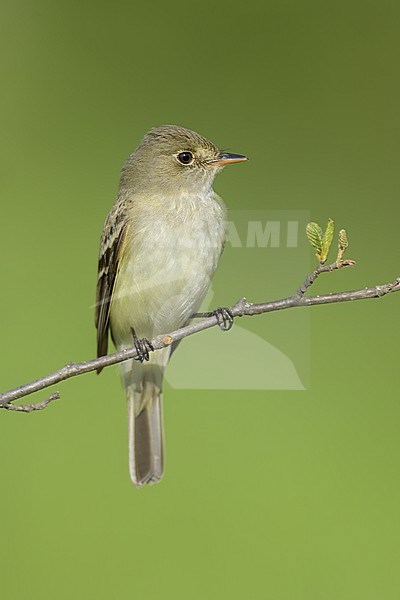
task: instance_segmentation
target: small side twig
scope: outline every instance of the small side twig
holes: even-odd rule
[[[347,266],[351,266],[356,264],[356,261],[352,260],[341,260],[341,261],[333,263],[329,265],[325,265],[325,263],[321,262],[317,269],[312,273],[308,276],[301,286],[297,290],[295,295],[299,297],[303,296],[306,292],[308,288],[312,285],[321,273],[333,271]]]
[[[60,392],[56,392],[51,394],[48,398],[36,403],[33,403],[25,405],[14,405],[10,403],[5,403],[7,404],[0,405],[0,407],[9,410],[18,411],[28,413],[35,411],[43,410],[45,408],[53,401],[60,398]]]

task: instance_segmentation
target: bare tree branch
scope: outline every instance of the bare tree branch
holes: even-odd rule
[[[233,317],[251,316],[290,308],[351,301],[372,298],[378,298],[390,293],[400,291],[400,277],[394,282],[356,290],[312,296],[305,296],[306,292],[321,273],[330,272],[348,266],[354,265],[356,261],[344,260],[330,265],[320,264],[318,268],[306,278],[304,282],[292,296],[278,300],[262,303],[250,303],[244,298],[240,299],[236,304],[229,309]],[[70,378],[137,357],[137,350],[133,347],[106,356],[80,363],[70,363],[55,372],[31,382],[0,394],[0,408],[25,412],[31,412],[44,409],[50,402],[60,397],[59,391],[39,403],[20,406],[15,406],[11,403],[19,399]],[[219,318],[212,312],[197,313],[192,317],[201,319],[173,332],[156,336],[151,341],[154,350],[158,350],[184,338],[215,326],[219,324]]]

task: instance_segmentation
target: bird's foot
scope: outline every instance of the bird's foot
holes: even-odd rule
[[[217,317],[218,325],[222,331],[229,331],[232,327],[234,322],[234,318],[232,312],[229,308],[225,307],[220,307],[215,309],[212,314]]]
[[[135,328],[131,328],[132,334],[133,335],[134,345],[137,352],[136,360],[142,363],[145,361],[149,361],[149,353],[154,350],[154,348],[150,341],[146,338],[138,338],[134,329]]]

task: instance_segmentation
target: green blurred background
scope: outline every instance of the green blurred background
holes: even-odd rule
[[[70,362],[87,359],[94,355],[93,309],[98,241],[104,218],[114,200],[121,164],[150,126],[167,122],[192,127],[220,145],[250,155],[251,161],[219,176],[215,187],[233,210],[305,210],[323,224],[329,215],[350,234],[350,257],[358,260],[357,267],[323,277],[314,288],[316,293],[356,288],[394,280],[398,275],[400,48],[400,5],[393,1],[299,1],[168,3],[19,1],[2,1],[0,32],[1,89],[0,100],[1,138],[1,389],[8,389]],[[305,353],[310,345],[310,387],[305,391],[166,390],[167,474],[161,485],[137,491],[128,478],[125,407],[116,368],[74,379],[59,386],[63,398],[38,414],[1,413],[0,593],[3,598],[143,598],[149,599],[266,598],[273,600],[390,600],[400,598],[399,547],[399,476],[398,313],[400,297],[393,295],[382,300],[310,308]],[[224,261],[214,283],[227,304],[244,294],[258,301],[290,293],[299,282],[291,267],[260,273],[260,264],[253,265],[251,289]],[[282,344],[299,346],[299,334],[290,311],[251,319],[251,328],[282,329]]]

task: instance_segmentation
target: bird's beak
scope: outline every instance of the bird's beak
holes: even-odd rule
[[[249,160],[246,156],[224,152],[220,152],[218,157],[208,160],[206,164],[211,164],[217,166],[223,166],[240,162],[243,162]]]

